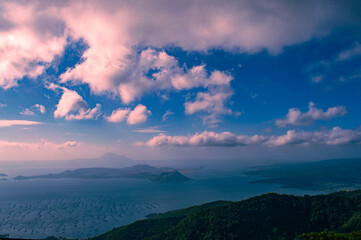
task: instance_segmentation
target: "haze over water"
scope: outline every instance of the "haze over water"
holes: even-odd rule
[[[127,224],[139,219],[144,218],[147,214],[167,211],[218,200],[239,200],[264,193],[273,192],[300,194],[315,194],[315,192],[292,189],[282,189],[278,186],[273,184],[252,184],[248,183],[255,177],[243,176],[231,176],[223,178],[202,179],[183,183],[154,183],[141,179],[99,179],[95,180],[83,179],[41,179],[0,181],[0,234],[10,234],[10,237],[33,238],[40,238],[50,236],[79,237],[89,237],[98,235],[121,225]]]

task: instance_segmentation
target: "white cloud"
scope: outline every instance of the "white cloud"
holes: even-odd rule
[[[0,140],[0,148],[13,147],[18,148],[22,148],[35,149],[44,147],[61,148],[71,147],[75,147],[79,144],[77,142],[73,141],[68,141],[63,143],[57,144],[50,142],[44,139],[40,139],[42,140],[38,142],[29,143],[25,142],[9,141],[4,140]]]
[[[332,77],[332,78],[340,73],[334,72],[334,69],[337,69],[338,65],[346,61],[351,60],[361,55],[361,45],[359,42],[355,42],[353,47],[341,51],[337,54],[332,59],[328,60],[324,60],[312,63],[307,67],[306,71],[310,76],[312,83],[318,83],[322,82],[325,78]],[[361,70],[359,67],[356,71],[349,73],[345,76],[339,76],[339,81],[341,82],[354,80],[360,78],[361,74],[360,75]]]
[[[212,124],[220,121],[219,115],[230,114],[231,110],[225,106],[231,95],[231,90],[209,90],[215,86],[227,86],[232,76],[224,77],[220,71],[214,71],[209,77],[204,65],[196,66],[189,69],[179,66],[178,60],[164,51],[154,50],[174,46],[184,50],[205,51],[215,48],[242,52],[253,53],[266,50],[273,54],[282,51],[283,47],[307,41],[315,37],[325,36],[335,27],[353,20],[353,4],[342,4],[337,2],[305,1],[301,4],[291,1],[277,0],[272,2],[247,0],[241,1],[230,1],[225,4],[218,1],[183,1],[175,3],[168,1],[106,1],[68,1],[60,3],[39,1],[25,2],[0,2],[0,13],[1,24],[0,39],[0,87],[9,88],[16,85],[18,80],[25,76],[35,78],[40,75],[56,56],[62,54],[68,40],[83,40],[90,47],[82,54],[83,61],[60,76],[61,81],[76,84],[88,84],[92,93],[118,95],[124,104],[128,104],[148,93],[162,90],[177,91],[199,87],[207,88],[207,92],[200,92],[195,101],[186,103],[189,112],[208,112],[203,121]],[[93,109],[85,107],[84,101],[78,100],[72,107],[78,106],[78,113],[70,115],[64,114],[64,109],[57,110],[55,115],[71,119],[84,119],[95,118],[99,113],[100,104]],[[221,98],[221,104],[214,104],[216,98]],[[340,17],[339,11],[344,12],[346,17]],[[139,51],[148,45],[147,50]]]
[[[176,74],[171,78],[171,82],[174,88],[178,90],[186,89],[190,89],[196,87],[202,86],[206,86],[208,81],[207,76],[207,74],[205,70],[205,65],[199,65],[201,66],[196,66],[192,68],[187,72],[183,74]]]
[[[134,110],[130,112],[127,119],[127,123],[131,125],[142,123],[146,121],[148,116],[151,115],[151,111],[148,110],[144,105],[138,104],[134,109]]]
[[[193,135],[188,137],[186,136],[168,136],[164,134],[160,134],[154,137],[144,144],[151,147],[164,146],[216,146],[226,147],[237,146],[243,146],[253,144],[261,143],[265,141],[266,137],[257,135],[251,136],[240,135],[238,136],[232,133],[228,132],[218,133],[205,131],[205,132]]]
[[[210,92],[200,92],[198,93],[195,101],[193,102],[186,102],[185,105],[185,110],[187,114],[191,114],[195,113],[199,111],[204,111],[220,113],[229,113],[232,111],[230,110],[225,109],[224,104],[225,100],[226,100],[233,94],[229,92],[222,92],[212,91]]]
[[[356,42],[354,46],[352,48],[345,50],[341,51],[338,55],[336,59],[336,61],[345,61],[357,56],[360,56],[361,54],[361,44],[358,42]]]
[[[117,69],[117,71],[104,76],[105,72],[99,72],[100,76],[93,70],[98,63],[86,63],[91,60],[86,60],[82,65],[77,68],[70,69],[61,76],[62,82],[70,81],[74,82],[83,81],[90,85],[91,89],[98,94],[107,93],[118,94],[124,103],[128,104],[136,99],[141,97],[144,93],[162,90],[175,91],[182,90],[186,90],[197,87],[206,87],[212,85],[227,85],[233,78],[219,71],[213,71],[209,78],[204,65],[195,66],[188,70],[181,68],[177,60],[163,51],[159,51],[149,48],[142,51],[138,55],[127,58],[122,69]],[[150,76],[149,73],[151,70],[154,71]]]
[[[7,107],[7,104],[1,103],[0,104],[0,108],[4,108]]]
[[[280,127],[285,127],[289,125],[295,125],[293,126],[304,125],[311,125],[314,121],[319,120],[329,120],[333,118],[338,118],[344,116],[347,112],[346,108],[343,106],[339,106],[328,108],[326,112],[321,109],[316,108],[314,103],[310,101],[309,105],[309,109],[308,112],[303,113],[297,108],[293,108],[289,109],[288,114],[287,114],[285,119],[281,119],[276,121],[276,125]]]
[[[96,119],[101,113],[101,105],[97,104],[92,110],[89,106],[77,92],[64,88],[62,88],[63,94],[58,104],[54,113],[54,118],[64,118],[67,120],[73,120],[92,119]]]
[[[0,120],[0,127],[8,127],[20,125],[21,126],[34,125],[38,125],[43,123],[41,122],[32,121],[22,120]]]
[[[174,112],[173,112],[169,110],[165,111],[167,112],[162,116],[162,121],[166,121],[168,119],[173,115],[174,115]]]
[[[0,8],[0,18],[8,27],[0,30],[0,87],[9,88],[17,85],[17,81],[25,76],[31,78],[35,78],[43,72],[45,65],[51,62],[55,56],[61,54],[66,43],[66,37],[61,21],[53,16],[57,16],[57,9],[51,8],[42,8],[36,3],[29,3],[19,4],[14,2],[2,1]]]
[[[151,127],[153,128],[139,129],[133,130],[133,132],[144,133],[164,133],[165,131],[160,130],[155,127]]]
[[[339,79],[340,82],[350,81],[359,80],[361,79],[361,68],[358,72],[357,70],[354,74],[347,75],[345,76],[341,76]]]
[[[41,114],[45,114],[46,113],[46,109],[45,106],[38,104],[33,105],[30,109],[28,108],[26,108],[20,112],[21,115],[32,116],[36,115],[35,114],[34,110],[35,111],[39,111]]]
[[[22,115],[31,116],[35,115],[35,113],[29,109],[27,108],[24,109],[24,110],[19,113]]]
[[[46,109],[44,105],[39,104],[35,104],[33,107],[39,111],[40,113],[45,114],[46,113]]]
[[[73,148],[78,146],[78,142],[74,141],[69,141],[65,142],[65,143],[60,146],[62,147],[66,147]]]
[[[142,123],[146,121],[149,115],[151,115],[151,111],[148,110],[144,105],[140,104],[138,104],[132,111],[128,108],[120,108],[116,110],[114,110],[110,116],[106,117],[107,121],[115,123],[120,122],[126,120],[127,124],[132,125]]]
[[[228,86],[233,79],[233,77],[224,73],[225,72],[217,71],[213,71],[211,75],[208,83],[205,84],[210,85],[224,85]]]
[[[230,86],[230,83],[233,79],[233,77],[223,72],[217,71],[213,71],[209,77],[210,78],[204,78],[203,83],[204,87],[208,87],[206,92],[198,92],[196,97],[194,101],[186,101],[184,105],[185,107],[185,113],[190,115],[199,112],[204,112],[208,114],[203,117],[203,123],[211,126],[215,126],[215,124],[221,121],[219,116],[226,115],[232,115],[233,111],[226,106],[228,101],[234,93]]]
[[[111,122],[115,123],[120,122],[126,119],[130,111],[130,109],[129,108],[125,108],[123,109],[119,108],[119,109],[113,111],[111,115],[112,116],[107,117],[107,119],[110,123]]]
[[[133,41],[135,46],[139,43],[159,47],[174,45],[189,50],[205,50],[216,47],[221,47],[225,49],[240,48],[245,51],[252,52],[258,51],[264,48],[274,52],[279,51],[282,47],[306,41],[312,37],[326,35],[334,26],[344,23],[348,16],[340,17],[339,10],[350,11],[344,4],[325,2],[303,1],[302,4],[281,0],[272,2],[232,1],[223,4],[218,1],[190,1],[186,0],[178,3],[163,1],[136,1],[137,5],[121,1],[109,1],[105,4],[99,1],[83,2],[76,2],[64,7],[63,15],[67,25],[74,33],[92,41],[95,48],[95,43],[109,44],[112,42],[121,43],[126,49],[115,49],[114,54],[121,52],[126,53],[128,45]],[[98,36],[93,33],[98,32]],[[99,38],[104,35],[104,39]]]
[[[4,139],[0,139],[0,161],[3,160],[9,161],[10,160],[43,160],[47,161],[52,160],[57,160],[72,159],[82,157],[92,157],[103,154],[109,152],[116,150],[109,147],[103,147],[98,144],[94,145],[89,144],[75,141],[71,140],[60,142],[55,142],[44,139],[29,141],[31,142],[15,141],[11,141]]]
[[[318,75],[311,77],[311,81],[315,83],[321,83],[319,82],[323,81],[324,76],[325,75],[322,74]]]
[[[190,115],[199,112],[204,112],[208,114],[203,117],[203,123],[211,126],[221,121],[219,116],[226,115],[230,115],[234,114],[239,116],[239,114],[234,112],[229,108],[226,105],[228,101],[234,93],[229,86],[219,87],[212,87],[208,89],[208,92],[199,92],[196,97],[194,101],[188,101],[184,104],[185,108],[185,113]]]
[[[62,75],[62,80],[88,84],[94,93],[106,93],[119,94],[124,103],[129,103],[144,93],[159,88],[169,88],[170,82],[162,82],[169,75],[174,76],[172,87],[184,89],[196,86],[204,78],[201,66],[177,73],[179,71],[176,60],[163,52],[157,52],[158,56],[154,59],[154,53],[145,52],[138,54],[140,45],[158,49],[170,46],[176,46],[186,50],[204,51],[215,48],[253,53],[265,49],[273,53],[281,51],[283,47],[303,42],[313,38],[326,35],[335,27],[347,23],[352,17],[353,4],[342,4],[337,2],[307,1],[300,3],[281,0],[271,2],[257,1],[230,1],[225,4],[218,1],[182,1],[178,3],[166,1],[137,1],[133,3],[125,1],[93,1],[69,1],[60,3],[39,1],[25,2],[2,2],[0,16],[3,21],[0,37],[0,57],[2,61],[0,67],[0,86],[7,88],[16,85],[16,81],[26,75],[34,78],[43,72],[45,66],[53,60],[55,56],[61,54],[68,39],[82,39],[90,46],[83,54],[84,61]],[[158,82],[153,83],[144,77],[144,71],[152,68],[159,68]],[[345,12],[344,17],[340,18],[339,11]]]
[[[351,130],[344,130],[338,127],[335,127],[331,130],[327,131],[305,132],[296,132],[295,130],[291,130],[287,131],[287,134],[281,136],[275,137],[271,137],[267,143],[271,145],[278,146],[290,144],[322,144],[331,145],[354,144],[354,143],[359,144],[361,141],[361,129]]]
[[[168,136],[162,133],[152,138],[148,141],[144,143],[139,142],[134,145],[144,145],[152,147],[171,146],[204,146],[231,147],[238,146],[261,145],[273,147],[288,145],[297,145],[301,144],[306,145],[313,144],[332,145],[361,144],[361,128],[353,130],[345,129],[345,130],[338,127],[335,127],[330,130],[310,132],[303,132],[305,131],[298,132],[294,130],[289,130],[286,134],[278,136],[269,136],[255,135],[251,136],[243,135],[238,135],[228,132],[217,133],[213,132],[204,132],[195,134],[191,136]]]

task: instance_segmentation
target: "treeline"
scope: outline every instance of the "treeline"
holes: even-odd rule
[[[307,234],[303,234],[298,238],[301,240],[360,240],[361,238],[361,231],[356,231],[358,232],[344,233],[327,232],[315,233],[315,232]]]
[[[114,229],[93,239],[100,240],[124,239],[171,240],[200,239],[219,240],[223,239],[232,240],[288,240],[301,239],[314,240],[325,239],[329,240],[338,239],[361,239],[359,230],[361,230],[361,190],[352,192],[341,192],[324,195],[299,197],[290,195],[283,195],[270,193],[237,202],[217,202],[161,214],[153,214],[151,219],[141,220],[129,225]]]

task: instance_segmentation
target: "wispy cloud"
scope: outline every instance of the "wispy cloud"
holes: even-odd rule
[[[168,119],[175,114],[173,113],[175,112],[173,112],[169,110],[165,111],[167,112],[162,116],[162,121],[166,121]]]
[[[354,46],[348,49],[341,51],[338,55],[336,59],[336,61],[345,61],[353,58],[357,56],[361,56],[361,44],[358,42],[356,42]]]
[[[4,127],[19,126],[38,125],[43,123],[41,122],[32,121],[22,120],[0,120],[0,127]]]
[[[0,139],[0,160],[62,160],[67,158],[90,157],[103,154],[107,152],[114,151],[114,149],[100,146],[101,145],[93,145],[76,141],[70,140],[66,141],[56,142],[45,139],[35,140],[27,142],[23,141],[11,141],[4,139]]]
[[[31,116],[35,115],[35,113],[29,109],[27,108],[26,108],[19,113],[22,115]]]
[[[151,128],[139,129],[133,130],[133,132],[144,133],[164,133],[165,131],[157,129],[158,128],[155,127]]]
[[[307,66],[306,71],[310,77],[313,83],[320,83],[330,76],[334,77],[335,70],[339,66],[345,62],[354,60],[356,58],[361,56],[361,44],[357,41],[352,47],[345,49],[341,51],[330,59],[318,61],[310,64]],[[356,71],[349,73],[345,76],[341,75],[339,78],[340,82],[343,82],[347,80],[360,79],[361,77],[361,68],[356,68]]]
[[[41,114],[45,114],[46,113],[46,109],[45,106],[44,106],[40,104],[36,104],[34,105],[30,108],[26,108],[20,112],[21,115],[32,116],[36,115],[35,114],[35,111],[37,111],[41,113]]]
[[[46,113],[46,109],[44,105],[39,104],[35,104],[33,107],[38,110],[41,114],[45,114]]]

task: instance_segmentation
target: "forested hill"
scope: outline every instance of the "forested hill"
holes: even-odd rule
[[[341,192],[324,195],[299,197],[290,195],[283,195],[270,193],[237,202],[217,202],[161,214],[155,214],[149,219],[138,221],[132,224],[115,229],[95,238],[96,240],[125,239],[171,240],[196,239],[218,239],[259,240],[272,239],[277,240],[312,239],[324,239],[321,235],[326,233],[318,234],[319,238],[314,238],[310,235],[305,235],[301,239],[300,234],[307,233],[328,231],[343,232],[353,232],[361,229],[361,190],[351,192]],[[358,239],[356,238],[346,238],[343,234],[334,234],[335,238],[329,237],[325,239]],[[344,236],[343,238],[336,238],[337,236]]]

